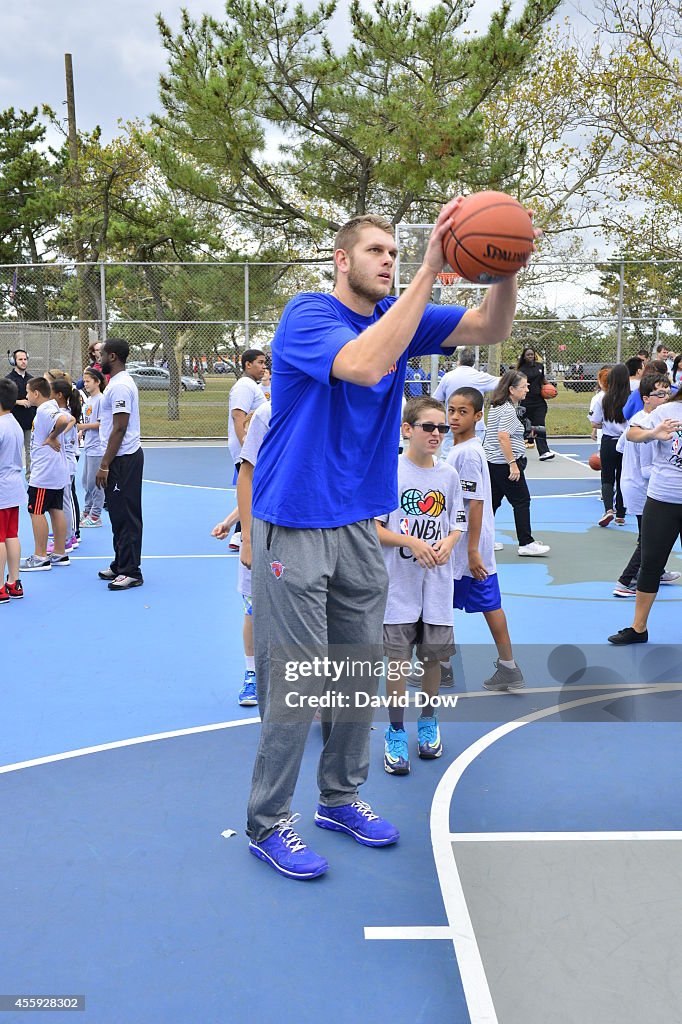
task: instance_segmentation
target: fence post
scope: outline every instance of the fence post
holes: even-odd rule
[[[245,348],[248,349],[250,347],[249,342],[250,336],[249,313],[249,265],[247,260],[244,266],[245,267],[244,282],[244,306],[245,328]]]
[[[624,287],[624,262],[620,261],[619,278],[618,318],[617,327],[617,343],[616,362],[621,363],[622,341],[623,311]]]
[[[104,261],[100,261],[100,290],[101,312],[101,341],[106,343],[107,337],[107,316],[106,293],[105,268]]]

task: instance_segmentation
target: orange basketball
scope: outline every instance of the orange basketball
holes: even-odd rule
[[[556,398],[557,396],[557,389],[551,382],[547,382],[541,386],[541,397],[546,400]]]
[[[588,463],[590,468],[596,471],[601,471],[601,462],[600,453],[594,452],[589,456]]]
[[[482,284],[492,283],[513,274],[525,265],[532,252],[534,236],[530,215],[517,200],[501,192],[485,191],[467,196],[454,213],[451,225],[443,240],[444,258],[454,271],[470,282]]]

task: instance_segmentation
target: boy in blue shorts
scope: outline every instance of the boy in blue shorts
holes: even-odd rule
[[[440,662],[449,660],[454,652],[453,612],[450,606],[453,569],[452,552],[466,526],[459,477],[451,467],[440,461],[434,462],[448,428],[445,422],[445,406],[430,397],[408,399],[403,416],[403,436],[409,439],[409,450],[398,459],[398,509],[376,520],[389,580],[388,594],[383,627],[384,651],[388,661],[386,682],[387,696],[395,701],[389,712],[390,723],[385,735],[384,766],[386,773],[405,776],[410,770],[408,743],[404,722],[405,680],[401,667],[410,668],[413,646],[423,667],[422,692],[432,699],[438,695],[440,683]],[[421,759],[434,759],[441,756],[443,749],[435,710],[430,702],[425,704],[418,722],[418,754]]]
[[[482,684],[490,690],[517,690],[525,685],[523,674],[514,659],[505,615],[503,610],[494,554],[495,528],[490,479],[486,458],[481,442],[476,436],[476,425],[483,416],[483,397],[476,388],[462,386],[451,395],[448,402],[448,422],[453,435],[454,446],[447,460],[459,475],[467,521],[467,545],[458,545],[454,554],[454,607],[469,613],[479,612],[484,615],[498,651],[495,673]]]

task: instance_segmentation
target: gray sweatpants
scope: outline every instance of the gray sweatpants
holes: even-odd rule
[[[84,504],[84,511],[89,513],[96,518],[100,518],[104,500],[104,489],[96,486],[96,476],[101,460],[101,455],[91,455],[85,454],[84,459],[82,482],[85,493]]]
[[[318,769],[319,802],[332,807],[353,802],[369,771],[369,737],[373,708],[357,706],[356,693],[376,694],[379,676],[374,672],[356,667],[358,662],[375,665],[381,662],[383,621],[388,581],[374,520],[367,520],[334,529],[293,529],[274,525],[254,518],[252,526],[254,642],[258,698],[262,724],[247,814],[247,834],[258,842],[272,834],[278,821],[289,816],[307,735],[316,709],[308,704],[294,710],[286,700],[300,692],[319,696],[331,689],[345,698],[349,706],[322,711],[323,746]],[[292,666],[327,655],[341,663],[343,658],[353,659],[354,667],[333,680],[319,676],[293,681],[287,678]]]

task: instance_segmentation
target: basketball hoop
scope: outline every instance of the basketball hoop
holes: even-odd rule
[[[460,275],[453,272],[441,272],[437,274],[437,278],[444,287],[450,287],[455,285],[461,280]]]

